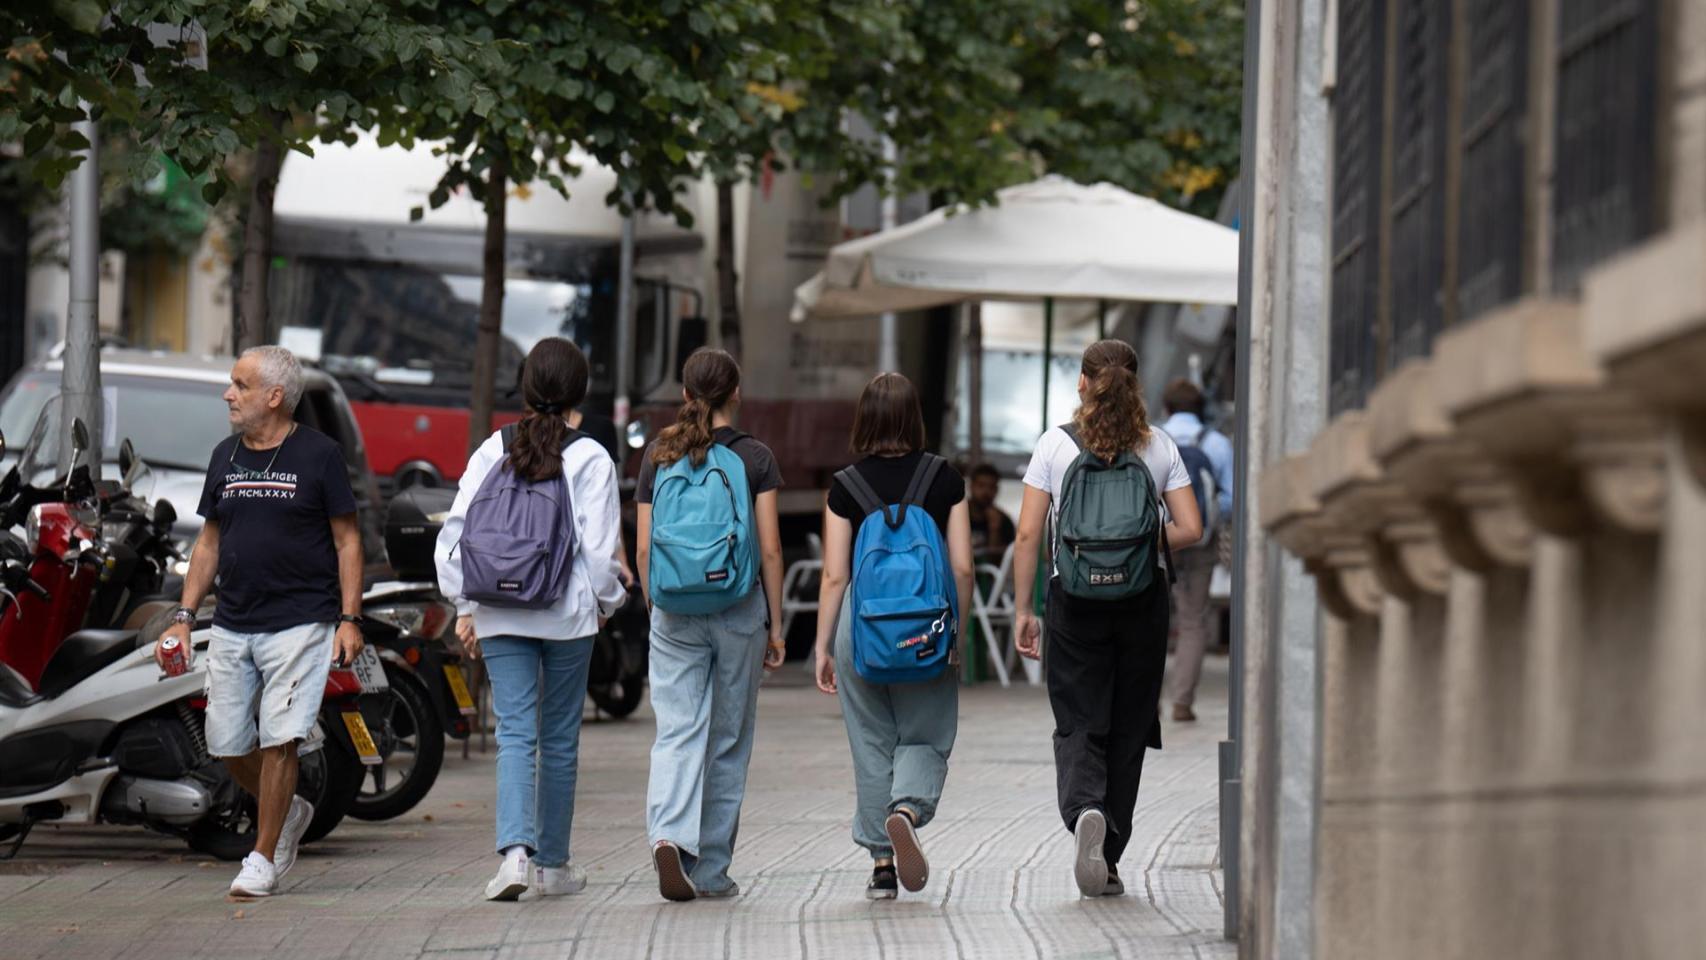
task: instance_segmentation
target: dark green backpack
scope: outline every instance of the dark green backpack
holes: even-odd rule
[[[1056,564],[1064,591],[1072,597],[1096,600],[1120,600],[1138,596],[1150,588],[1159,565],[1157,551],[1167,551],[1169,571],[1172,565],[1160,512],[1160,499],[1154,479],[1144,461],[1132,451],[1122,452],[1110,463],[1085,448],[1074,425],[1062,427],[1080,451],[1067,470],[1055,520],[1054,543]]]

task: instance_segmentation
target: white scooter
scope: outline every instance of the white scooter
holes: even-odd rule
[[[14,856],[35,824],[134,824],[181,836],[195,849],[223,859],[240,859],[253,847],[254,802],[208,754],[203,733],[206,674],[198,655],[189,671],[177,677],[164,677],[154,660],[149,632],[87,630],[69,636],[52,656],[36,692],[11,668],[0,663],[0,846],[0,860]],[[323,722],[302,746],[298,792],[337,813],[319,832],[322,836],[341,817],[359,783],[360,763],[323,736]],[[191,641],[197,655],[205,654],[210,629],[196,630]]]

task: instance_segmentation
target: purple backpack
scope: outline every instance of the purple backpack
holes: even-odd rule
[[[503,428],[501,435],[506,456],[487,476],[466,511],[461,539],[457,546],[461,553],[464,598],[487,606],[524,609],[551,608],[565,593],[575,545],[573,504],[565,473],[541,483],[529,482],[509,467],[508,449],[513,441],[514,425]],[[571,429],[562,449],[588,435]]]

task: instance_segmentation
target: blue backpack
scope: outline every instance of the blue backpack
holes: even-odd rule
[[[712,443],[699,467],[686,456],[660,469],[654,477],[648,593],[656,607],[676,614],[707,614],[724,610],[749,594],[756,580],[756,535],[745,463],[737,453],[722,443]]]
[[[552,607],[565,593],[575,548],[575,526],[572,500],[566,474],[538,483],[528,481],[509,468],[507,452],[514,438],[514,425],[504,427],[500,437],[507,456],[487,475],[467,508],[462,536],[455,548],[461,552],[464,598],[487,606],[523,609],[546,609]],[[561,449],[588,436],[572,429]]]
[[[934,680],[945,671],[957,636],[957,591],[942,534],[922,503],[945,460],[925,452],[900,505],[885,505],[855,467],[845,468],[836,475],[864,513],[854,544],[852,570],[851,658],[858,675],[870,683],[891,684]]]

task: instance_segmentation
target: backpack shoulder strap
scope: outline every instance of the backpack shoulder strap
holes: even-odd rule
[[[923,507],[925,498],[945,463],[945,459],[932,453],[925,452],[915,470],[903,500],[905,504]]]
[[[1075,423],[1068,422],[1059,426],[1063,431],[1075,445],[1082,449],[1083,443],[1081,435]]]
[[[854,465],[850,465],[835,474],[866,516],[872,513],[885,511],[885,505]]]

